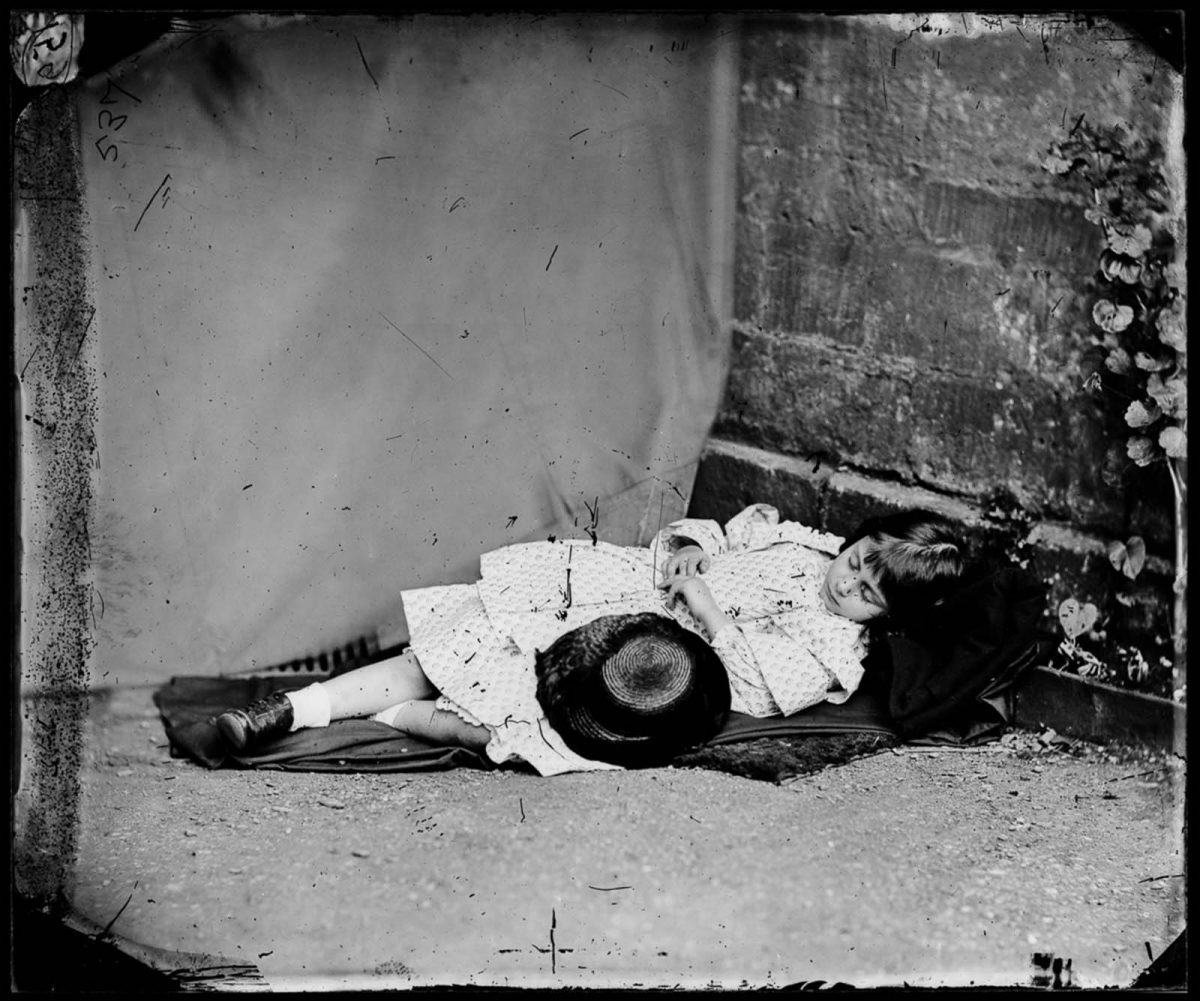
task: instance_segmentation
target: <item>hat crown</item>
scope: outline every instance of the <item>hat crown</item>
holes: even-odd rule
[[[695,663],[689,652],[680,644],[664,637],[652,635],[639,635],[626,640],[618,650],[604,662],[600,672],[605,693],[613,703],[623,709],[634,713],[651,715],[668,710],[689,692],[694,682]]]
[[[538,700],[549,722],[570,748],[585,757],[635,767],[662,762],[715,734],[730,707],[730,684],[721,660],[703,638],[667,617],[650,612],[604,616],[571,630],[535,656]]]

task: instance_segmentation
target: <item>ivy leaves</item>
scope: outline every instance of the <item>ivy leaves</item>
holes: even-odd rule
[[[1125,413],[1125,421],[1132,428],[1144,428],[1154,423],[1162,416],[1162,412],[1156,403],[1151,402],[1149,406],[1139,400],[1130,404]]]
[[[1147,466],[1161,455],[1173,460],[1185,460],[1187,456],[1187,436],[1182,427],[1169,421],[1174,420],[1181,422],[1186,419],[1186,380],[1178,375],[1165,380],[1157,371],[1149,376],[1145,388],[1150,404],[1134,401],[1125,412],[1126,423],[1133,429],[1152,429],[1152,433],[1142,433],[1132,436],[1127,443],[1127,454],[1138,466]],[[1165,426],[1154,428],[1161,418],[1165,419]]]
[[[1187,344],[1186,335],[1186,321],[1183,296],[1179,296],[1160,311],[1155,319],[1155,324],[1159,340],[1183,357],[1186,353]]]
[[[1168,457],[1175,459],[1187,459],[1187,440],[1185,432],[1179,427],[1171,426],[1164,429],[1159,435],[1158,442]]]
[[[1094,323],[1107,333],[1118,333],[1128,328],[1132,322],[1134,317],[1133,309],[1126,305],[1118,305],[1106,299],[1100,299],[1094,305],[1092,315]]]
[[[1075,641],[1082,635],[1091,631],[1096,624],[1099,616],[1099,609],[1092,603],[1081,603],[1076,599],[1072,597],[1061,602],[1058,611],[1060,625],[1069,641]]]
[[[1150,250],[1152,243],[1152,234],[1150,228],[1145,225],[1122,226],[1114,224],[1105,225],[1108,248],[1114,257],[1137,261]]]
[[[1155,143],[1132,137],[1121,127],[1095,127],[1080,116],[1065,138],[1053,144],[1041,167],[1089,199],[1085,216],[1105,234],[1097,272],[1099,291],[1091,312],[1094,337],[1105,353],[1103,371],[1092,372],[1084,386],[1108,393],[1122,402],[1124,422],[1131,433],[1125,441],[1124,457],[1139,466],[1187,459],[1186,410],[1186,302],[1175,256],[1175,243],[1161,148]],[[1105,468],[1105,480],[1112,482],[1116,469]]]
[[[1104,277],[1109,281],[1119,281],[1125,284],[1132,285],[1137,284],[1141,278],[1143,273],[1142,265],[1140,261],[1114,252],[1107,248],[1101,253],[1100,266]]]
[[[1118,571],[1131,580],[1136,578],[1145,565],[1146,557],[1146,546],[1144,540],[1139,536],[1133,536],[1125,543],[1115,540],[1108,545],[1107,554],[1111,565]]]

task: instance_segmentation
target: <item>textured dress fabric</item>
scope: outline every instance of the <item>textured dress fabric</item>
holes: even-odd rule
[[[564,633],[604,615],[649,612],[667,615],[701,636],[704,631],[682,602],[670,607],[657,585],[669,555],[690,541],[702,546],[712,559],[703,577],[717,603],[732,620],[709,641],[728,670],[734,711],[758,717],[789,715],[823,701],[842,702],[856,689],[862,677],[863,627],[826,611],[819,592],[825,573],[842,540],[793,522],[780,522],[775,508],[756,504],[732,519],[723,530],[714,521],[683,519],[663,529],[648,548],[624,547],[578,539],[516,544],[483,555],[477,584],[420,588],[402,594],[414,652],[439,694],[438,706],[491,731],[486,754],[498,764],[517,757],[544,774],[618,767],[575,755],[547,722],[536,699],[535,655]]]

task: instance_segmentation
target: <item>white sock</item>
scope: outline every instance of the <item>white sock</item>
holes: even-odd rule
[[[293,706],[294,721],[291,727],[292,731],[308,727],[327,727],[331,721],[332,708],[330,699],[323,685],[318,682],[297,691],[287,692],[286,696]]]
[[[390,707],[372,716],[371,719],[385,724],[394,728],[399,729],[396,722],[398,716],[413,700],[408,700]]]

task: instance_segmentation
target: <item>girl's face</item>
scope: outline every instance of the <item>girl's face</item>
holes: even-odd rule
[[[832,613],[855,622],[866,623],[887,613],[887,606],[879,587],[877,575],[865,564],[864,558],[871,550],[873,543],[867,539],[862,539],[838,555],[828,569],[820,590],[822,599],[827,609]]]

